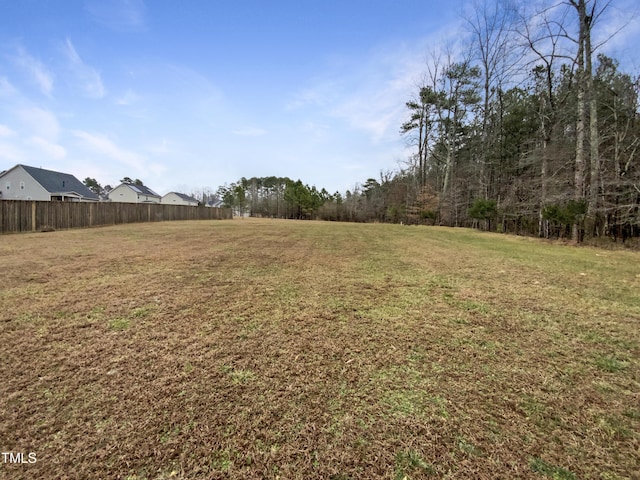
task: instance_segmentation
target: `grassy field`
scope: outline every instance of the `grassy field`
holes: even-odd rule
[[[499,478],[608,479],[640,478],[640,253],[569,247],[533,239],[442,228],[238,219],[231,221],[169,222],[0,237],[0,268],[3,273],[0,297],[0,451],[36,453],[36,463],[14,464],[0,461],[0,478],[240,479]]]

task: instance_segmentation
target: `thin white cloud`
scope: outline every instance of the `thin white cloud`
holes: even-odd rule
[[[336,79],[321,79],[311,83],[313,84],[297,92],[293,95],[293,99],[288,102],[285,106],[285,110],[294,110],[307,107],[322,107],[332,103],[338,98],[343,88],[340,81]]]
[[[32,136],[40,137],[53,142],[56,142],[61,132],[61,128],[57,117],[53,112],[37,107],[24,107],[17,111],[17,118],[22,122],[25,131],[29,132]]]
[[[53,158],[58,160],[62,159],[66,157],[67,153],[66,149],[60,145],[49,141],[45,139],[40,137],[35,136],[30,139],[30,143],[35,146],[43,152],[48,157]]]
[[[16,134],[12,129],[5,125],[1,124],[0,125],[0,137],[11,137],[16,135]]]
[[[395,140],[404,112],[403,106],[409,93],[409,88],[393,88],[390,84],[391,80],[377,85],[372,84],[359,91],[355,91],[328,110],[331,116],[344,120],[351,128],[367,132],[374,143],[378,142],[388,135],[392,135]]]
[[[160,163],[149,161],[147,156],[120,147],[114,141],[103,135],[91,133],[80,130],[75,130],[71,132],[74,137],[81,141],[81,145],[88,150],[88,155],[94,158],[90,163],[104,165],[105,161],[110,161],[117,165],[112,164],[108,171],[121,171],[123,176],[137,177],[142,178],[146,184],[149,176],[151,180],[160,178],[165,174],[167,170],[166,166]]]
[[[68,37],[65,42],[65,52],[67,56],[67,57],[71,62],[73,64],[83,64],[82,60],[78,54],[70,39]]]
[[[366,132],[372,142],[377,143],[386,137],[395,140],[404,114],[404,104],[412,93],[412,89],[424,68],[424,64],[421,60],[423,53],[397,47],[393,49],[378,49],[370,53],[369,60],[350,72],[338,71],[334,72],[334,78],[327,78],[295,95],[294,100],[287,107],[291,109],[318,108],[327,117],[341,120],[353,129]]]
[[[266,135],[268,131],[261,128],[249,127],[232,131],[232,134],[240,136],[254,137]]]
[[[18,93],[18,91],[9,81],[6,77],[0,77],[0,97],[6,97],[13,96]]]
[[[299,124],[297,128],[300,133],[305,139],[305,141],[316,143],[326,141],[332,130],[331,125],[327,123],[319,123],[312,120],[307,120]]]
[[[458,50],[455,33],[460,31],[457,19],[456,23],[441,26],[439,30],[426,37],[402,43],[398,42],[378,45],[370,50],[366,56],[356,59],[345,58],[340,64],[327,68],[323,77],[316,79],[309,85],[294,94],[293,98],[284,108],[304,115],[306,108],[315,115],[320,114],[324,122],[337,120],[348,126],[351,130],[363,132],[368,137],[371,144],[378,145],[382,142],[396,143],[399,138],[399,130],[407,115],[405,104],[416,93],[427,68],[427,54],[428,50],[447,48],[454,51]]]
[[[167,139],[163,138],[162,140],[154,144],[150,145],[147,149],[147,151],[155,155],[166,155],[172,153],[173,151]]]
[[[116,99],[116,104],[122,106],[130,106],[139,101],[142,98],[132,90],[128,88],[121,96]]]
[[[604,17],[596,22],[593,43],[598,49],[596,53],[604,53],[620,61],[622,69],[636,69],[640,66],[637,53],[637,40],[640,35],[640,6],[636,0],[631,1],[625,0],[608,6]]]
[[[87,0],[85,4],[85,8],[93,20],[102,25],[115,30],[122,31],[143,31],[146,27],[146,8],[143,0]]]
[[[24,152],[21,148],[14,144],[9,142],[4,142],[0,140],[0,158],[11,163],[15,163],[15,164],[24,162],[25,156]]]
[[[22,47],[18,47],[17,51],[17,55],[13,57],[16,64],[29,76],[31,81],[37,86],[44,95],[51,96],[54,86],[54,76],[41,61],[32,56]]]
[[[97,70],[84,62],[78,53],[70,39],[67,38],[63,47],[64,52],[70,65],[70,69],[85,95],[94,98],[101,98],[105,96],[106,92],[101,76]]]
[[[165,165],[157,162],[153,162],[145,165],[145,174],[152,174],[153,179],[162,178],[166,173],[168,169]]]
[[[140,154],[122,149],[111,140],[105,136],[91,133],[79,130],[76,130],[71,132],[75,137],[82,141],[83,145],[89,149],[92,153],[109,159],[132,168],[138,172],[143,171],[146,159]]]
[[[366,168],[368,166],[365,164],[350,164],[346,163],[342,168],[345,170],[350,171],[362,170]]]

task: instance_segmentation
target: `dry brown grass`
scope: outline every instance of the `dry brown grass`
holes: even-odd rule
[[[640,454],[640,253],[560,246],[529,239],[436,228],[282,221],[237,220],[206,222],[171,222],[0,237],[0,267],[4,273],[0,298],[0,449],[4,452],[36,452],[36,464],[0,464],[0,478],[119,478],[123,479],[278,478],[598,478],[607,479],[638,478]]]

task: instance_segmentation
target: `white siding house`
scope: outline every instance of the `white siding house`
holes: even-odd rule
[[[19,164],[8,170],[0,173],[0,199],[11,200],[64,201],[98,201],[99,197],[75,177],[69,174]]]
[[[170,192],[162,197],[161,202],[163,204],[182,205],[195,206],[199,206],[199,201],[191,196],[182,193],[174,192]]]
[[[130,203],[160,203],[161,196],[146,186],[123,183],[109,192],[108,195],[109,200],[113,202]]]

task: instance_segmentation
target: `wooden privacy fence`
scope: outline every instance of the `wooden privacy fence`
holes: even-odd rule
[[[117,224],[174,220],[189,220],[232,219],[232,213],[229,208],[215,208],[200,206],[149,204],[138,204],[107,202],[73,202],[0,200],[0,233],[31,232],[52,229],[65,229]]]

